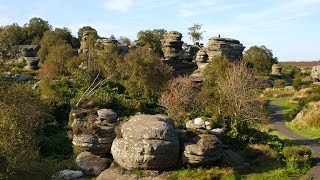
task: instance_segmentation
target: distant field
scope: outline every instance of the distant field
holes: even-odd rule
[[[320,65],[320,61],[308,61],[310,62],[303,61],[299,62],[293,61],[291,62],[279,62],[279,64],[287,64],[298,67],[303,68],[312,68],[314,66],[318,66]]]

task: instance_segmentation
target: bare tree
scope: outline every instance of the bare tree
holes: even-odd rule
[[[188,33],[194,44],[199,43],[199,41],[203,39],[203,32],[204,32],[206,31],[201,31],[202,25],[203,24],[193,24],[192,26],[188,28],[189,33],[188,31]]]
[[[259,94],[258,89],[259,85],[257,80],[254,76],[252,70],[248,68],[246,63],[241,62],[236,64],[231,68],[226,76],[221,78],[217,81],[217,87],[222,109],[224,113],[232,117],[233,120],[237,123],[243,121],[251,122],[255,122],[263,119],[262,102],[259,98]]]

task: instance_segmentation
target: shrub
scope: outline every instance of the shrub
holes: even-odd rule
[[[201,109],[201,107],[200,103],[196,97],[200,90],[198,86],[194,83],[190,77],[178,77],[171,80],[167,83],[165,91],[162,93],[159,99],[159,104],[165,107],[166,111],[171,118],[183,120],[185,118],[182,118],[192,112],[195,113]]]
[[[303,85],[303,83],[301,77],[302,76],[295,76],[293,83],[293,86],[295,90],[300,90],[302,85]]]
[[[284,156],[287,167],[290,172],[302,172],[307,169],[310,168],[311,164],[311,156],[312,152],[308,147],[304,146],[294,146],[292,147],[285,147],[283,150],[283,156]]]
[[[276,162],[277,158],[277,154],[269,145],[259,144],[250,144],[243,152],[244,156],[249,159],[254,161],[254,163],[261,163],[259,164],[266,163],[272,163]]]
[[[148,46],[145,46],[140,48],[134,49],[129,51],[129,53],[125,55],[123,64],[122,62],[120,71],[123,78],[124,85],[129,95],[148,98],[157,98],[162,91],[167,81],[171,78],[172,74],[172,68],[166,65],[161,61],[160,57],[151,50],[150,50]]]
[[[277,88],[284,88],[286,85],[286,81],[282,79],[277,79],[276,81],[275,79],[274,87]]]

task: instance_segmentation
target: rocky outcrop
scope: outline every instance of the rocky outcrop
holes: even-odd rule
[[[209,61],[213,61],[217,56],[223,56],[227,57],[230,61],[236,61],[241,59],[242,57],[242,53],[245,48],[238,40],[227,38],[213,37],[209,39],[208,44],[206,49],[209,57]]]
[[[161,170],[173,167],[178,163],[179,157],[179,141],[176,133],[174,129],[174,125],[173,120],[163,115],[135,115],[122,125],[121,132],[121,137],[115,139],[112,145],[111,152],[115,161],[122,167],[128,169],[142,169]]]
[[[41,46],[35,45],[21,45],[17,47],[19,47],[20,55],[20,57],[18,58],[18,62],[21,63],[25,63],[26,67],[25,65],[24,69],[31,70],[36,70],[38,69],[38,65],[40,61],[40,58],[37,57],[37,52],[39,51],[40,47]]]
[[[271,75],[277,76],[281,76],[282,74],[282,67],[277,64],[273,64],[272,66],[272,70]]]
[[[184,143],[183,160],[184,163],[195,165],[211,165],[221,158],[222,154],[221,141],[214,135],[205,134],[201,134],[192,138],[186,142]]]
[[[106,158],[102,158],[93,154],[92,154],[89,152],[83,152],[79,154],[76,159],[76,164],[77,164],[79,168],[83,170],[85,174],[89,175],[93,175],[97,176],[100,174],[107,168],[112,164],[111,160]]]
[[[113,120],[115,120],[117,116],[115,112],[109,109],[101,109],[98,111],[99,117],[87,117],[89,111],[80,110],[82,111],[73,110],[70,116],[72,124],[71,125],[73,133],[73,139],[72,141],[73,145],[81,149],[82,150],[90,152],[94,154],[103,156],[110,152],[112,143],[116,136],[115,132],[115,128],[116,124]],[[85,118],[90,120],[84,120]]]
[[[320,82],[320,66],[314,66],[311,71],[311,76],[316,82]]]
[[[112,38],[104,38],[100,39],[97,39],[96,43],[93,45],[97,48],[101,50],[110,50],[112,48],[118,48],[118,41],[116,39]]]
[[[161,40],[162,46],[162,50],[164,54],[164,59],[167,60],[175,60],[179,59],[182,54],[182,47],[183,41],[181,41],[182,37],[182,34],[176,31],[171,31],[166,33],[165,33],[163,37],[163,40]]]
[[[88,36],[90,36],[90,32],[88,31],[84,31],[83,34],[80,44],[80,49],[78,50],[78,54],[87,53],[88,53],[89,49],[89,45],[90,47],[88,40],[89,42],[90,37]]]

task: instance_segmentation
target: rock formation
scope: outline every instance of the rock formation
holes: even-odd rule
[[[89,175],[93,175],[97,176],[103,172],[104,170],[110,166],[112,161],[109,159],[100,157],[90,153],[91,152],[83,152],[79,154],[76,159],[76,163],[80,169],[84,171],[85,174]]]
[[[133,169],[161,170],[174,167],[179,162],[179,141],[176,133],[174,129],[174,125],[173,120],[163,115],[135,115],[122,125],[121,131],[122,135],[114,140],[112,145],[111,152],[115,161],[122,167],[130,170]]]
[[[110,152],[111,146],[113,141],[116,136],[115,131],[114,133],[115,127],[115,123],[113,123],[117,116],[112,110],[106,109],[98,110],[99,117],[94,117],[90,120],[84,120],[85,116],[80,116],[81,113],[74,114],[75,116],[71,115],[72,121],[71,119],[72,124],[71,126],[74,134],[72,144],[76,146],[85,151],[90,152],[94,154],[103,156]]]
[[[100,39],[97,39],[96,43],[93,45],[97,48],[101,50],[110,50],[112,48],[118,47],[118,41],[116,39],[110,38],[104,38]]]
[[[87,53],[88,53],[89,49],[89,45],[90,46],[88,41],[90,40],[90,32],[88,31],[84,31],[83,34],[80,44],[80,49],[78,50],[78,54]]]
[[[40,58],[37,57],[37,53],[39,50],[41,48],[37,45],[20,45],[19,48],[20,54],[20,58],[18,60],[19,63],[26,63],[26,66],[24,68],[28,70],[34,70],[38,69],[38,65],[40,61]]]
[[[271,75],[277,76],[281,76],[282,74],[282,67],[277,64],[273,64],[272,66],[272,70]]]
[[[186,163],[194,165],[211,165],[221,158],[222,154],[221,141],[214,135],[205,134],[201,134],[192,138],[188,141],[184,143],[183,159],[184,163]]]
[[[236,61],[241,59],[242,57],[242,53],[245,48],[238,40],[227,38],[225,38],[213,37],[209,39],[206,50],[209,57],[209,61],[213,61],[215,57],[219,56],[223,56],[227,57],[230,61]]]
[[[311,71],[311,76],[316,82],[320,82],[320,66],[314,66]]]
[[[162,46],[162,50],[164,54],[164,59],[167,60],[175,60],[179,59],[182,54],[182,47],[183,41],[181,41],[182,37],[182,34],[176,31],[172,31],[165,33],[162,41],[161,39]]]

